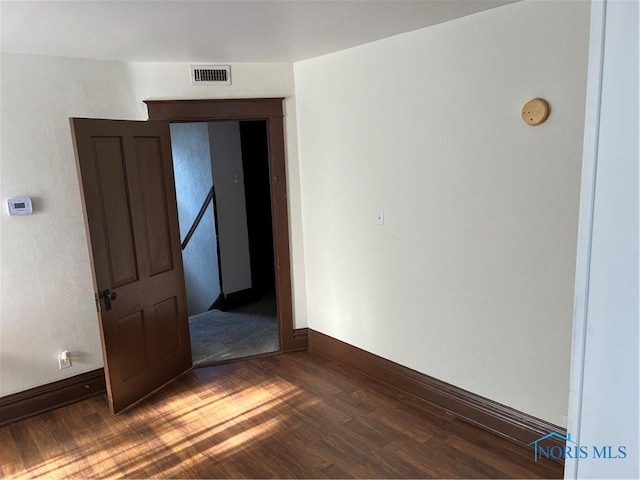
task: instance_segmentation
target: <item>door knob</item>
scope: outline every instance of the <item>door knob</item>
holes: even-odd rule
[[[111,302],[116,300],[117,298],[117,293],[108,289],[103,291],[103,295],[105,306],[105,310],[111,310],[112,307]]]

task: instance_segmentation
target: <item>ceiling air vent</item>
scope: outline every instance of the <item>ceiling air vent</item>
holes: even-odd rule
[[[191,65],[191,75],[192,85],[231,85],[230,66],[220,65]]]

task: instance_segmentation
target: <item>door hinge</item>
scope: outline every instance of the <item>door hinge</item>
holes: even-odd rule
[[[94,293],[94,297],[96,308],[97,313],[100,313],[100,306],[99,297],[98,293]]]

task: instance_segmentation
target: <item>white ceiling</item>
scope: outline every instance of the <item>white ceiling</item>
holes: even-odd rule
[[[457,18],[509,3],[515,0],[253,0],[105,1],[48,1],[4,1],[0,3],[2,51],[10,52],[127,61],[156,62],[290,62],[305,59]]]

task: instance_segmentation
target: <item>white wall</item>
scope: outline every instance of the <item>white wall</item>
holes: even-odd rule
[[[211,157],[211,166],[215,191],[216,208],[218,227],[218,240],[220,248],[220,265],[222,277],[222,293],[228,294],[251,288],[251,271],[246,208],[242,154],[239,122],[210,122],[208,128]]]
[[[133,91],[127,66],[120,63],[21,55],[1,54],[2,89],[0,99],[2,142],[0,149],[0,222],[1,226],[0,269],[1,282],[0,301],[0,396],[9,394],[98,368],[103,365],[87,244],[69,121],[69,117],[143,118]],[[15,196],[33,196],[35,214],[27,217],[8,217],[5,200]],[[56,355],[63,350],[72,351],[73,368],[59,371]]]
[[[461,19],[294,64],[298,126],[309,327],[426,374],[562,426],[567,409],[573,288],[585,94],[589,9],[588,2],[520,2]],[[527,100],[540,96],[550,101],[551,115],[545,124],[531,128],[520,119],[520,109]],[[384,208],[385,226],[374,225],[374,211]]]
[[[586,458],[566,461],[565,478],[639,478],[639,373],[639,209],[639,152],[639,57],[638,38],[639,10],[637,2],[607,1],[593,3],[588,96],[581,200],[580,229],[576,283],[576,301],[572,363],[569,429],[575,442],[589,447],[607,445],[626,447],[627,457],[623,459]]]
[[[180,233],[180,241],[184,241],[212,187],[213,182],[208,125],[204,122],[197,123],[170,123],[172,152]],[[218,270],[218,257],[213,202],[210,201],[197,227],[182,253],[187,299],[188,316],[207,311],[217,298],[221,292]]]
[[[234,85],[230,87],[191,87],[187,65],[149,65],[12,54],[3,54],[0,61],[2,91],[0,99],[1,135],[0,199],[4,206],[7,198],[20,195],[32,195],[36,212],[32,217],[9,218],[3,205],[0,209],[0,397],[98,368],[103,365],[93,296],[89,257],[68,117],[87,117],[147,119],[146,110],[142,100],[152,98],[201,98],[253,96],[294,96],[292,65],[274,64],[232,64]],[[287,157],[294,287],[295,327],[306,326],[300,214],[294,103],[291,97],[286,103]],[[58,370],[56,355],[65,348],[73,353],[73,368]]]

